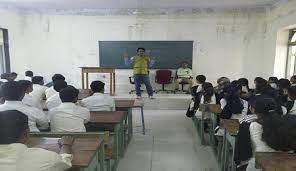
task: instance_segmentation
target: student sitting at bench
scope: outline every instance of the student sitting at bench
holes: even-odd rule
[[[290,79],[291,86],[296,86],[296,75],[293,75]]]
[[[55,91],[56,91],[56,93],[48,99],[46,101],[46,105],[48,109],[48,110],[52,110],[54,108],[59,106],[62,102],[60,98],[60,90],[66,87],[67,87],[67,83],[64,81],[55,81],[53,86]]]
[[[51,121],[51,131],[54,132],[86,132],[86,129],[84,125],[85,123],[89,122],[90,118],[90,113],[88,109],[77,105],[75,104],[78,100],[78,98],[79,90],[78,90],[72,86],[66,86],[68,87],[62,89],[59,94],[62,102],[62,104],[50,111]]]
[[[277,77],[269,77],[268,82],[268,83],[272,88],[277,89],[278,89],[278,83],[279,81]]]
[[[296,115],[296,102],[295,104],[296,96],[296,86],[292,86],[288,88],[288,96],[290,100],[288,101],[286,106],[288,111],[288,114],[292,115]]]
[[[0,112],[0,170],[3,171],[43,171],[62,171],[67,169],[72,166],[71,162],[72,158],[71,151],[71,147],[73,143],[73,138],[69,137],[63,137],[60,142],[59,140],[60,150],[58,155],[57,153],[39,148],[28,148],[27,144],[29,141],[29,134],[30,130],[28,126],[28,116],[27,116],[20,112],[15,110],[7,111]]]
[[[42,76],[34,76],[32,79],[33,87],[33,91],[29,94],[34,98],[40,101],[44,99],[45,95],[45,90],[48,88],[44,86],[44,81]]]
[[[197,85],[192,87],[192,95],[194,96],[200,92],[202,92],[203,88],[202,90],[203,85],[206,81],[206,77],[203,75],[199,75],[197,76],[196,77],[196,83]]]
[[[201,89],[203,89],[201,98],[200,103],[201,104],[218,104],[219,102],[219,100],[214,91],[214,88],[212,84],[208,82],[207,82],[203,84],[203,88]],[[201,110],[196,112],[196,117],[201,118],[202,114]],[[210,116],[205,114],[204,119],[206,119],[210,118]]]
[[[224,99],[223,97],[220,101],[222,112],[221,110],[220,118],[225,119],[236,119],[240,120],[243,116],[247,115],[248,107],[248,102],[240,98],[241,91],[242,87],[241,86],[237,81],[233,81],[230,85],[225,88]]]
[[[17,73],[13,72],[11,73],[9,73],[8,81],[16,81],[16,79],[18,75]]]
[[[275,100],[271,98],[261,95],[260,95],[256,97],[256,98],[251,104],[251,111],[257,115],[257,119],[256,121],[251,123],[249,128],[252,147],[253,151],[253,156],[255,152],[272,152],[276,151],[275,149],[271,148],[268,144],[266,140],[273,137],[268,137],[266,133],[268,133],[266,132],[272,133],[269,131],[274,130],[274,135],[279,130],[275,131],[275,129],[279,129],[278,125],[281,123],[277,123],[273,125],[272,125],[268,123],[272,121],[271,120],[275,119],[279,120],[280,115],[276,113],[277,109],[277,105]],[[249,164],[247,168],[247,171],[252,171],[259,170],[255,168],[255,158],[253,157],[249,162]],[[280,135],[279,137],[276,138],[280,138]]]
[[[21,80],[17,82],[21,83],[20,84],[20,88],[21,86],[22,91],[24,91],[25,95],[22,101],[25,104],[31,107],[33,107],[37,108],[41,110],[43,110],[42,106],[40,101],[32,97],[30,94],[33,90],[33,85],[31,81],[25,80]]]
[[[217,80],[217,84],[218,84],[215,88],[214,86],[215,92],[220,98],[223,98],[224,94],[223,95],[224,88],[228,86],[230,83],[230,79],[226,77],[221,77]]]
[[[39,129],[37,128],[37,124],[41,129],[47,129],[48,127],[48,120],[47,116],[43,113],[43,111],[33,107],[30,107],[22,103],[22,100],[24,96],[24,90],[23,92],[21,88],[19,82],[12,81],[4,83],[1,87],[1,88],[5,102],[4,104],[0,105],[0,111],[15,110],[17,110],[23,113],[28,116],[29,120],[29,125],[31,133],[32,132],[39,132]]]
[[[108,95],[105,95],[104,92],[104,88],[105,84],[103,82],[99,81],[93,81],[90,86],[93,93],[93,95],[84,99],[81,101],[81,105],[88,108],[91,111],[115,111],[115,102],[113,98]]]
[[[239,80],[238,78],[238,82],[242,87],[241,98],[247,101],[248,101],[251,95],[251,91],[249,87],[249,83],[248,79],[244,78],[240,78]]]
[[[46,99],[48,99],[52,96],[56,94],[58,92],[54,89],[54,85],[53,87],[55,81],[65,81],[65,77],[63,75],[59,74],[54,74],[54,76],[52,78],[52,82],[51,82],[46,85],[48,87],[49,85],[49,88],[46,89],[45,92]]]
[[[31,71],[29,70],[25,72],[25,76],[24,80],[32,81],[32,79],[34,75],[35,74]]]

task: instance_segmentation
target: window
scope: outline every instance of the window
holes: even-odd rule
[[[0,73],[9,72],[10,72],[10,63],[9,52],[8,35],[8,30],[6,29],[1,29],[0,27]]]
[[[287,72],[287,77],[289,78],[294,75],[296,75],[295,62],[296,62],[296,28],[295,30],[291,30],[289,35],[288,52],[287,69],[286,74]]]

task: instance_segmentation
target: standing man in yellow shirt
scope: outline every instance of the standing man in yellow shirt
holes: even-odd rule
[[[124,55],[125,63],[127,65],[131,65],[133,66],[133,70],[136,93],[138,99],[142,98],[141,97],[141,92],[140,88],[141,86],[141,82],[143,82],[145,84],[149,98],[152,99],[154,99],[153,94],[153,90],[150,81],[149,77],[148,68],[152,67],[154,63],[154,60],[149,57],[149,55],[145,54],[146,49],[141,47],[137,49],[137,55],[130,58],[129,58],[127,54]]]
[[[179,83],[184,82],[184,83],[188,83],[189,85],[188,93],[190,93],[193,83],[192,80],[192,75],[193,77],[192,70],[188,67],[188,63],[187,62],[183,62],[182,65],[182,67],[177,70],[175,82],[175,90],[179,90]]]

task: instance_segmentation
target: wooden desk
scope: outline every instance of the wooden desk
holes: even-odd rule
[[[128,128],[127,135],[128,139],[127,137],[127,143],[126,141],[125,146],[127,146],[131,140],[133,136],[133,126],[132,111],[133,105],[134,107],[135,100],[115,100],[115,104],[117,112],[118,111],[126,111],[127,113],[127,118],[125,120],[125,124],[127,124]]]
[[[278,152],[270,153],[265,153],[259,152],[261,153],[255,153],[256,167],[261,169],[264,171],[295,171],[296,169],[296,154]]]
[[[236,138],[237,133],[238,135],[239,127],[239,121],[236,119],[221,119],[220,122],[220,126],[225,129],[223,138],[222,155],[222,165],[221,163],[222,170],[223,170],[227,171],[228,167],[228,162],[229,152],[229,148],[232,147],[232,155],[231,166],[231,170],[234,171],[236,170],[235,162],[234,161],[235,148]]]
[[[91,73],[109,73],[110,75],[110,95],[115,95],[115,70],[114,68],[102,67],[79,67],[81,68],[82,84],[82,89],[89,89],[89,79],[88,74]]]
[[[114,132],[114,139],[113,158],[115,159],[115,163],[113,165],[113,170],[116,170],[120,157],[123,157],[124,153],[124,136],[123,121],[127,113],[123,111],[117,111],[113,112],[91,112],[90,115],[90,126],[92,125],[96,127],[100,127],[107,128],[112,127]]]
[[[73,156],[72,165],[72,169],[76,170],[78,169],[82,171],[91,171],[97,169],[95,168],[100,168],[104,170],[104,167],[98,166],[100,165],[98,161],[99,153],[100,150],[104,150],[103,146],[103,142],[98,138],[75,138],[74,145],[73,143],[72,150]],[[28,147],[37,147],[52,151],[59,153],[60,148],[59,150],[58,140],[61,138],[37,138],[35,137],[30,139]]]

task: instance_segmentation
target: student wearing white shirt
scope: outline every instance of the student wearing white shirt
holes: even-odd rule
[[[103,82],[99,81],[93,81],[90,86],[93,93],[93,95],[84,99],[81,101],[81,105],[87,108],[91,111],[115,111],[115,102],[113,98],[108,95],[104,94],[104,88],[105,84]]]
[[[28,148],[27,144],[29,141],[29,136],[28,117],[22,113],[13,109],[12,111],[8,111],[0,112],[0,170],[3,171],[53,171],[64,171],[72,166],[71,162],[72,158],[71,151],[71,147],[74,141],[72,137],[63,137],[59,142],[60,149],[59,154],[55,152],[50,151],[39,148]]]
[[[25,80],[32,81],[32,76],[33,78],[34,74],[32,71],[29,70],[25,72]]]
[[[33,87],[33,91],[29,94],[33,96],[33,98],[37,98],[36,99],[41,101],[42,100],[45,98],[45,90],[48,88],[44,86],[44,82],[43,77],[39,76],[34,76],[32,79]]]
[[[86,129],[84,125],[85,123],[89,122],[90,118],[90,113],[88,109],[77,105],[75,103],[77,102],[78,98],[79,90],[78,90],[72,86],[67,86],[67,87],[61,90],[60,93],[60,97],[62,101],[62,104],[50,111],[51,121],[51,131],[54,132],[86,132]]]
[[[272,126],[266,129],[263,128],[270,119],[272,119],[273,115],[275,115],[276,107],[277,105],[274,99],[268,97],[266,96],[260,95],[256,97],[256,98],[251,104],[251,111],[257,115],[257,120],[251,123],[249,128],[251,141],[253,152],[253,156],[255,152],[273,152],[277,151],[269,146],[267,141],[269,138],[267,134],[263,134],[269,129],[271,132],[272,127],[278,127],[277,126],[278,124],[274,125],[270,125],[268,126]],[[258,171],[261,169],[256,169],[255,166],[255,159],[254,156],[249,162],[247,169],[247,171]],[[280,117],[277,113],[276,115]],[[279,128],[274,128],[277,129]]]
[[[242,89],[241,85],[236,81],[233,81],[229,86],[225,87],[224,92],[225,96],[220,101],[220,103],[222,111],[220,115],[220,118],[225,119],[237,119],[240,121],[247,115],[248,109],[248,102],[240,98],[241,93]]]
[[[37,108],[41,110],[43,110],[43,108],[40,101],[35,98],[33,98],[30,94],[33,90],[33,85],[31,81],[25,80],[19,80],[18,83],[19,81],[22,90],[24,91],[25,95],[22,101],[25,104],[31,107],[33,107]]]
[[[53,85],[54,85],[54,82],[57,81],[65,81],[65,77],[63,75],[59,74],[54,74],[54,76],[52,78],[52,82],[47,84],[49,85],[53,84],[52,86],[51,85],[48,89],[47,88],[45,92],[46,98],[47,99],[48,99],[52,96],[58,92],[55,90]]]
[[[217,100],[217,98],[214,92],[214,88],[212,84],[207,82],[203,84],[203,89],[202,96],[200,102],[200,104],[216,104]],[[198,110],[195,115],[197,118],[201,118],[202,116],[202,112]],[[205,113],[207,114],[204,117],[204,119],[206,119],[210,118],[210,114],[209,113]]]
[[[60,98],[60,93],[59,93],[62,89],[67,87],[67,83],[64,81],[55,81],[54,86],[53,86],[56,92],[55,94],[48,99],[46,101],[46,105],[49,111],[50,110],[51,110],[57,107],[61,104],[62,104],[62,102]]]
[[[23,113],[28,116],[29,120],[29,125],[31,133],[32,132],[39,132],[39,130],[36,125],[38,125],[40,129],[47,129],[48,127],[48,120],[47,116],[43,113],[43,111],[33,107],[30,107],[22,103],[22,100],[24,96],[24,92],[22,91],[19,83],[14,81],[4,83],[1,87],[1,91],[2,89],[4,100],[5,98],[5,103],[1,105],[0,106],[0,111],[15,110],[17,110]]]

